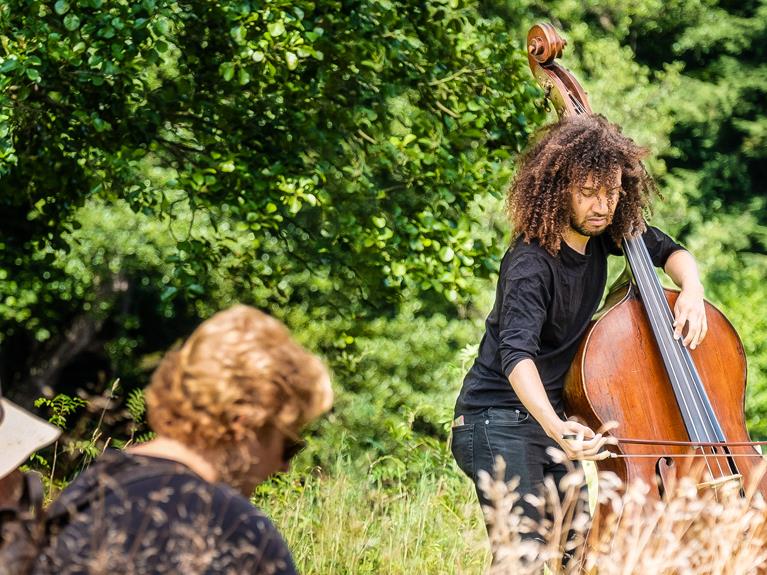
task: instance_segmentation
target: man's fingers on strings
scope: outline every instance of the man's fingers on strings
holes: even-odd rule
[[[690,349],[695,349],[698,345],[701,339],[702,327],[699,327],[696,331],[695,335],[691,340],[689,343]]]
[[[705,315],[701,313],[699,316],[698,314],[694,319],[690,321],[690,333],[685,340],[690,339],[689,344],[693,350],[700,342],[703,338],[705,328]]]
[[[688,314],[686,311],[682,311],[675,320],[673,324],[674,328],[674,338],[679,339],[682,335],[684,327],[687,322],[687,318]]]
[[[683,341],[683,345],[691,347],[695,343],[699,336],[701,327],[700,322],[694,319],[690,319],[688,332]]]
[[[693,345],[693,349],[700,345],[704,339],[707,333],[707,326],[704,319],[704,321],[696,341]]]
[[[701,320],[700,328],[697,335],[695,339],[691,345],[691,349],[695,349],[704,339],[707,333],[707,324],[705,314],[703,312]]]

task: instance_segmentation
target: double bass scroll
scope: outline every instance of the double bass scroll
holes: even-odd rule
[[[531,70],[537,81],[545,91],[545,96],[553,105],[560,117],[576,115],[585,113],[592,114],[586,93],[572,74],[554,60],[560,58],[567,43],[558,33],[552,25],[547,23],[539,23],[532,27],[528,33],[527,41],[528,45],[528,60]]]

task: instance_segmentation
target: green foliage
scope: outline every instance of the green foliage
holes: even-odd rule
[[[146,408],[144,393],[141,389],[132,389],[129,393],[126,399],[126,406],[130,414],[131,419],[136,423],[140,423],[143,421]]]
[[[165,296],[169,291],[182,289],[183,280],[168,261],[176,252],[173,235],[177,229],[187,229],[190,216],[177,208],[173,222],[154,219],[144,214],[136,214],[123,202],[90,201],[74,213],[79,228],[62,234],[63,247],[48,246],[30,253],[18,272],[4,274],[0,267],[0,316],[0,345],[12,374],[3,383],[19,386],[29,394],[44,393],[46,387],[54,387],[60,375],[55,366],[71,362],[78,350],[96,350],[89,360],[95,364],[62,379],[72,380],[92,394],[100,394],[105,386],[105,376],[119,375],[129,389],[146,376],[147,367],[135,361],[140,355],[164,349],[193,324],[188,318],[196,315],[191,305]],[[77,389],[70,387],[62,390],[73,394]],[[170,323],[169,317],[179,317]]]
[[[130,421],[129,427],[130,433],[130,437],[126,440],[119,438],[113,439],[112,442],[116,447],[123,448],[130,444],[135,444],[147,442],[154,438],[157,435],[151,431],[146,431],[147,425],[145,416],[146,412],[146,403],[143,389],[135,388],[128,393],[125,402],[125,406],[128,410]]]
[[[35,401],[35,407],[45,406],[49,411],[49,422],[64,430],[67,424],[67,417],[87,403],[79,397],[71,397],[64,394],[57,394],[53,399],[39,398]]]
[[[40,453],[32,454],[27,465],[23,466],[23,470],[33,469],[39,472],[42,477],[46,500],[51,501],[58,492],[68,484],[68,477],[62,473],[61,466],[58,465],[60,452],[64,451],[71,456],[75,453],[79,456],[84,455],[86,464],[98,454],[94,438],[84,439],[78,437],[62,441],[58,439],[50,449],[50,457],[46,457]],[[65,394],[57,394],[54,398],[50,399],[42,397],[34,401],[35,407],[46,407],[48,411],[48,421],[63,430],[67,430],[67,417],[78,411],[86,405],[86,401],[78,397],[72,397]],[[59,447],[63,442],[63,450]]]
[[[110,376],[119,375],[127,390],[145,383],[160,354],[211,312],[237,301],[255,304],[285,318],[295,311],[326,327],[321,348],[341,377],[350,372],[360,353],[354,338],[368,334],[367,317],[394,317],[402,299],[422,300],[418,315],[443,314],[447,323],[471,295],[475,278],[492,274],[502,247],[480,206],[493,205],[509,176],[512,157],[542,117],[538,90],[529,83],[520,40],[509,35],[504,20],[484,13],[475,2],[267,2],[230,1],[52,2],[13,0],[0,4],[0,122],[0,343],[12,386],[33,395],[63,386],[70,395],[80,388],[98,396]],[[379,406],[403,411],[371,427],[385,436],[374,456],[378,459],[395,437],[443,439],[425,388]],[[452,352],[441,349],[425,363],[451,362]],[[362,435],[362,417],[353,422],[355,442],[370,444]],[[402,370],[389,395],[407,387],[408,373]]]
[[[205,294],[205,277],[226,262],[245,284],[269,287],[278,302],[282,277],[307,269],[324,280],[312,296],[319,303],[324,296],[344,306],[376,306],[397,296],[401,287],[436,291],[451,300],[459,299],[473,273],[486,274],[493,268],[487,246],[472,236],[466,208],[477,195],[498,190],[508,176],[510,155],[522,146],[541,113],[533,101],[538,92],[526,82],[525,62],[516,39],[508,36],[503,20],[482,16],[473,2],[323,2],[175,1],[46,3],[13,0],[0,6],[2,95],[0,179],[4,188],[2,218],[10,230],[0,268],[9,270],[33,248],[58,240],[60,227],[71,227],[70,212],[89,197],[126,199],[135,210],[171,214],[181,193],[193,214],[205,214],[219,233],[214,239],[191,232],[176,242],[175,271],[183,280],[176,289],[193,299]],[[245,249],[226,259],[239,238],[247,238]],[[151,167],[162,168],[164,177],[152,176]],[[306,295],[293,286],[294,302]],[[440,269],[444,278],[436,282],[433,270]]]
[[[404,481],[431,473],[435,465],[444,466],[452,459],[446,447],[454,401],[466,368],[464,348],[475,345],[481,334],[482,324],[479,318],[450,319],[440,314],[423,317],[421,305],[415,300],[410,300],[396,317],[382,317],[367,323],[353,337],[334,338],[344,327],[343,320],[316,322],[295,309],[284,318],[310,347],[324,350],[331,363],[337,392],[333,411],[314,429],[322,439],[308,448],[307,459],[326,467],[331,466],[339,453],[367,468],[369,476],[384,481]]]
[[[108,391],[100,397],[92,397],[88,400],[59,393],[53,399],[39,398],[34,402],[35,407],[47,408],[49,421],[62,429],[64,433],[52,446],[32,455],[24,469],[34,469],[42,474],[47,498],[51,499],[74,477],[85,468],[108,447],[124,448],[132,443],[141,443],[154,437],[153,433],[146,431],[144,393],[139,389],[134,389],[127,393],[124,402],[120,401],[123,390],[116,379]],[[124,426],[115,426],[115,422],[120,423],[121,417],[119,409],[122,402],[130,422],[126,430]],[[79,416],[75,421],[69,417],[75,414]]]
[[[677,236],[699,259],[710,299],[721,307],[740,331],[749,359],[748,416],[754,437],[767,437],[767,330],[755,310],[763,309],[767,246],[763,199],[765,3],[679,0],[511,2],[428,1],[286,2],[144,0],[133,2],[11,0],[0,4],[0,343],[15,387],[33,390],[39,368],[68,346],[77,325],[91,326],[88,344],[74,356],[97,366],[49,377],[51,383],[89,388],[97,396],[116,373],[128,392],[124,417],[130,421],[118,444],[147,440],[139,392],[162,352],[213,312],[236,301],[256,304],[282,318],[310,348],[320,350],[334,369],[336,409],[318,426],[304,461],[332,470],[339,453],[375,486],[392,490],[445,468],[447,428],[453,402],[490,305],[492,273],[506,244],[499,197],[510,174],[512,156],[544,119],[540,92],[533,86],[520,45],[532,21],[551,18],[570,41],[565,58],[589,92],[593,108],[617,121],[653,154],[650,164],[665,194],[653,221]]]

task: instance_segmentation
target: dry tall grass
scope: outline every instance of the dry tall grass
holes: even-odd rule
[[[680,480],[673,493],[661,501],[648,497],[648,487],[641,483],[624,486],[613,473],[600,474],[598,480],[598,501],[609,508],[594,525],[588,546],[586,542],[591,522],[588,511],[587,496],[581,488],[585,480],[583,470],[573,469],[563,482],[564,496],[561,502],[553,482],[547,483],[543,495],[530,499],[552,518],[535,525],[523,518],[515,507],[518,500],[513,484],[491,479],[487,474],[483,477],[484,487],[494,505],[485,512],[491,526],[490,540],[495,560],[489,571],[490,575],[514,574],[540,574],[545,569],[551,573],[576,574],[584,573],[604,575],[655,574],[734,575],[767,572],[767,507],[762,497],[748,489],[743,497],[738,483],[726,484],[717,490],[699,491],[694,480],[687,478]],[[522,534],[531,530],[537,532],[542,540],[523,540]],[[572,559],[565,565],[561,564],[563,553],[572,554]]]

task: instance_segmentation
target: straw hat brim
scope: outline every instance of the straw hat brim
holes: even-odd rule
[[[23,463],[36,451],[54,442],[61,435],[61,430],[55,426],[35,416],[4,398],[0,398],[5,416],[0,423],[0,480]]]

